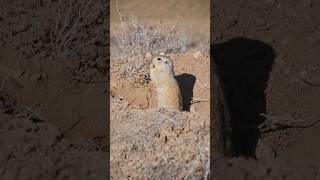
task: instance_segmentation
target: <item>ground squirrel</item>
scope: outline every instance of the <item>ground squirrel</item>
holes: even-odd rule
[[[180,91],[179,86],[176,79],[175,78],[172,60],[168,57],[161,55],[153,58],[151,62],[150,72],[151,82],[155,85],[156,89],[157,97],[157,104],[158,108],[169,110],[181,111],[182,109],[182,100]]]

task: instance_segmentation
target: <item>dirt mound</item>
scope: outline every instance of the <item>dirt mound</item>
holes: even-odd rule
[[[111,177],[117,179],[127,177],[135,179],[152,178],[158,179],[163,177],[171,179],[176,178],[180,179],[184,177],[195,178],[199,179],[208,175],[209,165],[209,119],[187,112],[167,112],[165,113],[154,110],[141,110],[130,107],[126,101],[111,96]]]
[[[209,86],[210,79],[209,75],[210,71],[209,58],[208,54],[204,54],[198,51],[190,51],[182,54],[171,54],[169,55],[173,62],[176,78],[180,87],[184,106],[184,110],[196,112],[204,116],[209,117],[209,106],[210,84]],[[154,86],[148,81],[144,81],[140,84],[144,86],[135,87],[137,83],[130,81],[121,69],[125,69],[128,65],[128,63],[135,63],[131,61],[118,60],[111,64],[110,72],[111,84],[111,93],[126,100],[131,106],[138,107],[145,109],[155,108],[156,100]],[[148,62],[139,71],[139,77],[145,77],[149,76],[150,71]],[[138,61],[145,61],[143,59]]]
[[[150,82],[146,82],[143,86],[135,87],[134,82],[122,75],[119,69],[127,67],[130,61],[126,61],[118,60],[111,64],[110,72],[111,80],[111,155],[111,176],[116,179],[127,177],[135,179],[148,178],[152,177],[156,179],[163,178],[171,179],[192,178],[200,179],[204,177],[208,177],[209,169],[209,103],[210,94],[209,77],[209,56],[198,51],[190,51],[182,54],[171,54],[169,55],[173,62],[177,81],[180,87],[184,106],[184,111],[180,112],[159,112],[156,107],[156,96],[154,87]],[[144,70],[139,71],[141,76],[146,76],[145,72],[149,72],[149,66],[143,66]]]

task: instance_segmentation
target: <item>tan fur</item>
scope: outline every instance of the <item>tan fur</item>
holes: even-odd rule
[[[154,58],[153,58],[151,63],[150,72],[151,82],[155,85],[157,94],[157,104],[158,108],[162,108],[168,110],[182,111],[182,101],[179,87],[174,75],[173,64],[170,58],[161,55]]]

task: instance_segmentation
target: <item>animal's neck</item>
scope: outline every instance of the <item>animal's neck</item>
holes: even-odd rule
[[[160,72],[169,76],[174,76],[174,73],[172,69],[162,69]]]

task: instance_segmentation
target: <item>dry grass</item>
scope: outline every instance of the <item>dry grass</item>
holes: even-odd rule
[[[102,0],[92,1],[94,0],[61,0],[53,1],[49,0],[33,1],[26,1],[18,0],[8,3],[0,2],[0,17],[7,17],[1,21],[2,25],[0,28],[0,40],[4,40],[0,44],[5,44],[12,49],[16,49],[16,56],[25,61],[38,61],[42,62],[48,60],[55,61],[59,61],[70,65],[75,79],[84,82],[91,82],[91,79],[98,77],[105,80],[107,72],[107,56],[109,56],[108,45],[108,24],[106,14],[108,11],[108,5]]]
[[[160,112],[156,110],[141,110],[130,107],[127,102],[116,97],[110,97],[111,103],[111,134],[110,138],[111,150],[111,163],[113,176],[121,177],[127,174],[134,178],[138,173],[140,178],[147,179],[173,179],[179,177],[186,180],[193,179],[209,179],[209,130],[200,123],[199,119],[192,114],[187,112]],[[191,47],[188,37],[183,33],[178,33],[175,26],[165,30],[159,30],[164,28],[158,27],[154,27],[146,23],[141,23],[134,17],[125,17],[121,11],[118,0],[116,1],[120,25],[117,31],[111,31],[111,71],[116,75],[138,84],[142,78],[150,72],[148,67],[150,59],[153,55],[160,54],[181,53],[186,51]],[[188,149],[188,159],[184,154],[178,157],[177,153],[186,151]],[[126,158],[122,159],[124,154],[126,154]],[[122,170],[122,175],[116,174],[121,172]],[[190,121],[196,122],[193,125]],[[207,51],[204,47],[202,51]],[[184,162],[187,158],[189,162]],[[156,156],[160,158],[155,160]]]
[[[153,27],[146,23],[142,23],[138,21],[136,17],[131,17],[126,21],[121,18],[120,32],[115,33],[111,33],[111,59],[120,59],[133,57],[138,58],[143,58],[149,54],[153,55],[154,54],[164,53],[165,54],[183,52],[187,50],[189,46],[189,41],[187,36],[183,33],[178,33],[174,26],[167,31],[162,31],[156,27]]]
[[[124,76],[126,78],[134,82],[141,81],[141,76],[144,76],[149,73],[147,71],[150,59],[154,55],[162,53],[166,54],[173,53],[185,52],[189,48],[190,44],[189,39],[186,34],[181,32],[177,32],[176,28],[174,25],[170,28],[166,30],[160,30],[161,24],[159,24],[159,27],[153,27],[147,23],[143,23],[139,22],[137,18],[133,17],[128,18],[123,15],[119,6],[118,1],[117,2],[117,6],[118,14],[120,21],[120,29],[116,32],[111,31],[110,38],[111,61],[119,60],[124,61],[125,66],[123,66],[120,70]]]
[[[186,180],[196,180],[200,179],[209,180],[210,167],[209,146],[209,141],[204,143],[199,143],[192,148],[195,148],[194,152],[195,158],[191,161],[186,163],[178,159],[173,157],[174,151],[170,153],[161,152],[158,148],[158,155],[160,158],[156,161],[151,161],[151,162],[147,160],[141,161],[135,164],[132,168],[143,174],[144,179],[174,179],[180,177]],[[178,143],[173,146],[178,147],[186,147],[187,145],[183,143]],[[185,149],[181,149],[181,151],[188,151]]]
[[[24,1],[15,1],[8,3],[1,3],[2,9],[8,9],[3,16],[11,17],[4,20],[0,32],[4,29],[15,29],[10,33],[5,33],[6,40],[2,43],[9,43],[13,46],[20,49],[23,53],[22,59],[46,58],[70,60],[83,58],[84,53],[88,53],[88,49],[101,48],[102,46],[106,47],[107,27],[107,19],[105,15],[108,10],[105,1],[101,0],[96,1],[90,0],[86,1],[82,0],[60,0],[56,1],[46,0],[28,2]],[[10,16],[9,11],[15,12],[19,10],[28,9],[23,15],[24,16],[15,14]],[[0,33],[0,40],[5,36]],[[17,9],[12,9],[12,7],[17,7]],[[19,23],[11,23],[13,22],[21,22]]]
[[[147,23],[143,23],[139,22],[136,18],[132,16],[128,18],[123,15],[119,6],[118,0],[117,2],[116,0],[117,10],[120,22],[120,27],[119,32],[111,32],[111,59],[121,59],[130,57],[143,58],[148,54],[171,53],[182,52],[186,51],[190,43],[187,36],[183,33],[177,32],[175,24],[168,30],[161,31],[159,27],[152,27]],[[161,26],[161,24],[158,25]]]
[[[191,114],[186,112],[171,112],[161,113],[155,110],[149,111],[138,110],[130,108],[126,108],[128,103],[115,97],[111,97],[111,153],[111,157],[117,157],[119,152],[124,151],[129,154],[137,154],[141,157],[134,160],[134,164],[128,167],[133,172],[138,172],[142,175],[144,179],[171,179],[174,177],[182,177],[185,179],[209,179],[209,130],[200,123],[190,124],[190,121],[200,120]],[[125,160],[121,160],[116,158],[111,161],[111,164],[118,162],[126,164]],[[124,146],[127,148],[120,150],[114,147],[123,147]],[[181,155],[175,155],[186,151],[186,154]],[[155,162],[154,157],[160,157]],[[189,162],[183,161],[190,158]],[[165,139],[169,140],[167,143]]]

